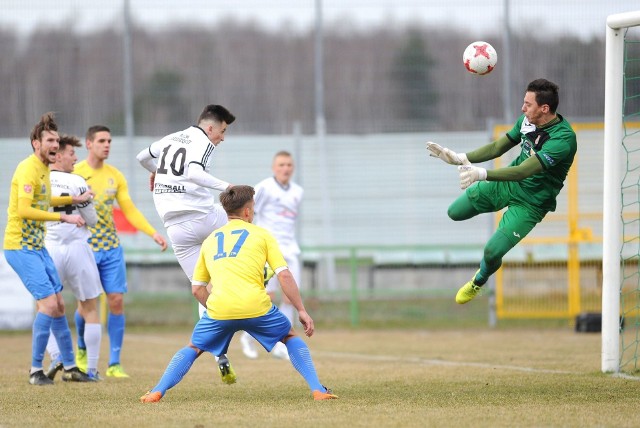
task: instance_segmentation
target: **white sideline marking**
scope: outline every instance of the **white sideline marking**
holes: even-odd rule
[[[333,352],[328,352],[316,351],[312,353],[322,355],[341,358],[348,358],[356,360],[382,361],[387,362],[400,362],[421,364],[428,365],[455,366],[475,367],[482,368],[511,370],[516,371],[536,373],[563,374],[582,374],[581,372],[577,372],[561,370],[543,369],[528,367],[471,362],[461,362],[436,359],[426,359],[418,357],[377,356],[360,354]]]
[[[621,378],[627,380],[629,380],[640,381],[640,377],[634,376],[619,372],[620,373],[613,373],[611,376],[615,378]]]
[[[389,356],[385,355],[381,356],[363,354],[326,351],[312,351],[312,355],[316,355],[355,360],[360,360],[384,362],[399,362],[429,365],[451,366],[458,367],[474,367],[486,369],[500,369],[533,373],[564,374],[580,375],[585,373],[561,370],[541,369],[527,367],[471,362],[461,362],[436,359],[428,359],[417,357],[405,357]],[[145,341],[148,343],[161,344],[165,345],[169,343],[166,337],[135,334],[128,334],[124,337],[133,338],[138,341]],[[182,344],[186,344],[189,339],[185,341],[181,341]]]

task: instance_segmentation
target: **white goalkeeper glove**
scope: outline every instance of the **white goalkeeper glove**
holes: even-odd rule
[[[473,183],[477,181],[482,181],[486,180],[487,176],[487,171],[483,168],[470,165],[460,165],[458,167],[460,179],[460,186],[463,190],[469,187]]]
[[[465,153],[457,153],[449,149],[432,142],[427,142],[426,147],[429,152],[431,157],[436,157],[449,164],[456,165],[466,165],[470,164]]]

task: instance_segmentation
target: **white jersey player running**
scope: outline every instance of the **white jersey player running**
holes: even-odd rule
[[[151,188],[156,209],[163,222],[171,241],[173,250],[181,267],[191,282],[193,274],[203,241],[216,229],[226,224],[228,220],[225,212],[220,204],[216,204],[212,190],[223,191],[230,187],[230,183],[219,179],[209,174],[215,148],[223,141],[227,126],[234,122],[235,118],[225,107],[218,105],[207,105],[199,116],[197,125],[169,135],[153,143],[137,155],[137,159],[144,168],[151,172]],[[219,366],[224,383],[235,383],[235,373],[232,377],[226,372],[231,369],[226,358],[219,358]],[[200,317],[206,309],[203,305],[199,303]],[[192,285],[192,294],[196,294],[200,287]]]
[[[70,289],[76,297],[79,315],[86,321],[84,335],[86,347],[87,367],[78,367],[87,373],[92,380],[100,380],[97,369],[102,333],[97,306],[97,299],[102,292],[101,282],[92,249],[87,241],[91,234],[87,227],[94,227],[98,219],[94,205],[91,200],[79,205],[53,207],[52,211],[63,211],[67,214],[80,214],[87,223],[83,227],[61,222],[46,222],[45,246],[54,262],[62,284]],[[50,165],[51,171],[50,176],[52,196],[77,196],[87,191],[89,187],[84,178],[71,172],[77,159],[74,148],[82,146],[79,139],[73,136],[63,135],[60,140],[55,163]],[[47,374],[52,380],[62,367],[59,348],[54,336],[50,334],[47,350],[51,356],[52,364]]]
[[[300,249],[296,237],[296,224],[299,208],[303,195],[303,188],[291,180],[294,170],[293,158],[288,151],[280,151],[274,155],[272,166],[273,176],[263,180],[255,186],[254,224],[258,225],[270,231],[277,241],[291,273],[299,287],[301,282],[301,274]],[[249,358],[257,358],[257,353],[253,346],[252,337],[244,332],[241,338],[244,354]],[[294,324],[294,307],[286,297],[282,294],[282,301],[279,307],[280,311]],[[267,284],[266,289],[273,302],[276,291],[281,287],[275,274]],[[289,359],[286,347],[279,343],[274,347],[273,356],[278,358]]]

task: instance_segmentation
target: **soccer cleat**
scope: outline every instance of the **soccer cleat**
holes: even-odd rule
[[[130,376],[126,373],[121,365],[122,364],[117,363],[116,364],[110,365],[107,370],[106,372],[106,376],[108,377],[123,378],[129,378]]]
[[[274,358],[286,360],[290,360],[290,359],[286,345],[281,342],[277,342],[273,349],[272,350],[272,355]]]
[[[241,336],[240,340],[242,347],[243,354],[250,359],[258,359],[258,353],[254,346],[252,342],[253,338],[249,334],[245,332]]]
[[[464,304],[468,302],[477,296],[482,290],[482,286],[474,284],[475,276],[479,271],[479,269],[474,275],[471,280],[462,286],[458,291],[455,298],[457,304]]]
[[[76,354],[76,366],[82,371],[86,373],[88,368],[88,364],[87,353],[86,349],[80,348],[78,348]]]
[[[67,370],[65,369],[62,374],[62,380],[66,382],[94,382],[87,374],[83,372],[77,367],[72,368]]]
[[[149,391],[148,392],[141,397],[140,396],[140,401],[143,403],[154,403],[159,402],[162,397],[162,393],[158,391],[153,392]]]
[[[101,381],[104,379],[102,378],[97,370],[95,371],[89,370],[89,371],[87,374],[88,376],[91,380],[96,382]]]
[[[39,370],[29,375],[29,383],[32,385],[44,386],[45,385],[50,385],[54,384],[53,380],[49,378],[45,375],[43,370]]]
[[[324,387],[325,391],[323,392],[318,390],[314,390],[312,394],[315,401],[326,400],[334,399],[338,399],[338,396],[333,394],[331,390],[328,388]]]
[[[58,360],[54,361],[52,361],[50,366],[46,374],[46,377],[53,381],[58,371],[60,371],[63,369],[63,365],[62,361]]]
[[[236,382],[237,378],[235,372],[232,367],[226,355],[224,355],[219,358],[218,363],[218,367],[220,372],[221,378],[223,383],[230,385]]]

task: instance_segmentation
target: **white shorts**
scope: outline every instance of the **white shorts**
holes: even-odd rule
[[[295,280],[300,289],[301,273],[301,265],[300,258],[298,254],[292,255],[287,254],[283,254],[284,257],[289,269]],[[280,290],[280,284],[277,278],[277,275],[274,275],[267,284],[266,289],[267,293],[274,293]]]
[[[47,243],[46,247],[56,267],[58,274],[63,285],[71,290],[77,300],[82,301],[96,298],[103,292],[97,267],[93,252],[89,244],[85,241],[77,241],[69,244],[62,245],[58,245]]]
[[[216,229],[226,224],[228,220],[226,213],[220,204],[215,204],[211,212],[200,217],[194,218],[184,222],[171,225],[167,227],[167,233],[172,245],[174,253],[181,267],[189,279],[191,281],[203,241]]]

